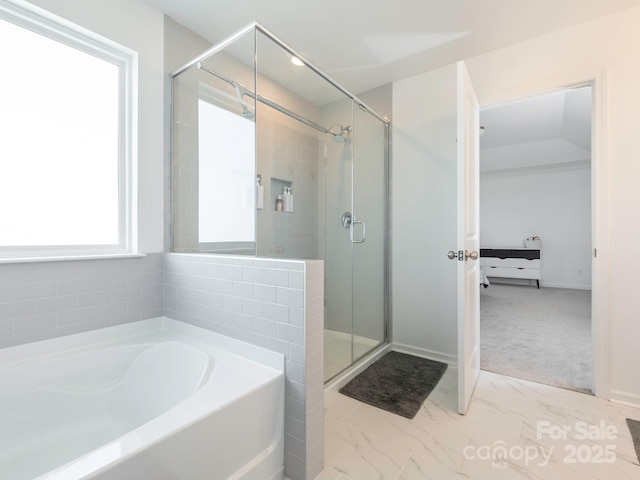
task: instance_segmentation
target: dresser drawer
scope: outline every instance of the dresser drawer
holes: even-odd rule
[[[540,249],[512,248],[480,248],[480,257],[493,257],[505,259],[506,258],[541,259]]]
[[[540,279],[540,268],[525,268],[493,267],[485,267],[485,274],[489,277],[514,278],[523,279]]]
[[[540,268],[540,260],[538,259],[511,258],[507,258],[485,257],[484,259],[483,266],[490,267],[498,267],[521,268]]]

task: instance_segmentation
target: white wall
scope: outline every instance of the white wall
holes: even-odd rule
[[[605,123],[606,140],[602,149],[605,165],[599,168],[598,174],[608,176],[608,190],[603,198],[594,198],[595,213],[598,219],[607,222],[608,231],[596,233],[598,271],[606,278],[594,278],[597,287],[609,291],[609,305],[596,304],[595,308],[610,318],[609,362],[611,398],[640,404],[640,353],[636,341],[640,336],[640,322],[638,322],[637,281],[635,274],[640,268],[640,255],[633,254],[632,241],[640,236],[637,208],[640,198],[637,180],[640,176],[640,143],[638,139],[638,113],[640,109],[640,66],[637,61],[637,47],[640,43],[640,8],[634,8],[610,16],[469,59],[467,65],[481,106],[486,106],[551,89],[592,79],[601,74],[606,81],[605,112],[594,111],[595,120],[600,115]]]
[[[163,14],[138,0],[111,0],[107,2],[99,0],[86,0],[81,2],[68,0],[30,0],[32,4],[36,5],[118,43],[138,52],[138,172],[138,239],[140,252],[163,252],[163,69],[163,45],[164,19]]]
[[[542,238],[541,284],[548,287],[591,289],[591,175],[589,162],[578,165],[486,172],[480,176],[480,243],[482,247],[522,247],[524,238],[535,235]]]
[[[393,342],[397,347],[450,363],[457,362],[457,324],[456,263],[447,258],[447,250],[457,249],[456,234],[456,104],[456,64],[393,83],[392,204],[392,302]]]

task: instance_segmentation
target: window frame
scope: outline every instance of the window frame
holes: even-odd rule
[[[78,258],[93,258],[127,256],[138,256],[137,247],[137,203],[136,199],[137,151],[137,71],[138,57],[137,52],[40,8],[24,2],[17,3],[12,1],[0,0],[0,19],[103,60],[118,67],[118,243],[106,245],[0,246],[0,263],[25,261],[60,260]]]

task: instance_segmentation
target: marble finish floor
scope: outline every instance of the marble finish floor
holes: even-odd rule
[[[325,469],[316,480],[455,480],[472,479],[485,480],[556,479],[571,480],[640,479],[640,468],[624,418],[640,419],[640,408],[617,405],[588,395],[482,371],[467,416],[456,414],[457,389],[456,384],[457,369],[449,368],[416,417],[410,420],[359,402],[332,390],[325,392]]]

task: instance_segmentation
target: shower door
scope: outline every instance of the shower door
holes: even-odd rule
[[[347,142],[339,144],[329,140],[323,171],[326,197],[322,203],[326,206],[325,282],[326,307],[325,314],[325,382],[350,366],[386,340],[387,298],[387,233],[388,128],[386,124],[350,100],[347,108],[341,108],[338,116],[332,118],[351,126]]]
[[[386,258],[387,176],[387,128],[385,124],[361,108],[354,104],[353,121],[354,126],[353,141],[352,207],[353,219],[350,231],[350,238],[352,250],[353,299],[352,304],[353,340],[352,363],[385,340],[387,302],[386,287]]]

